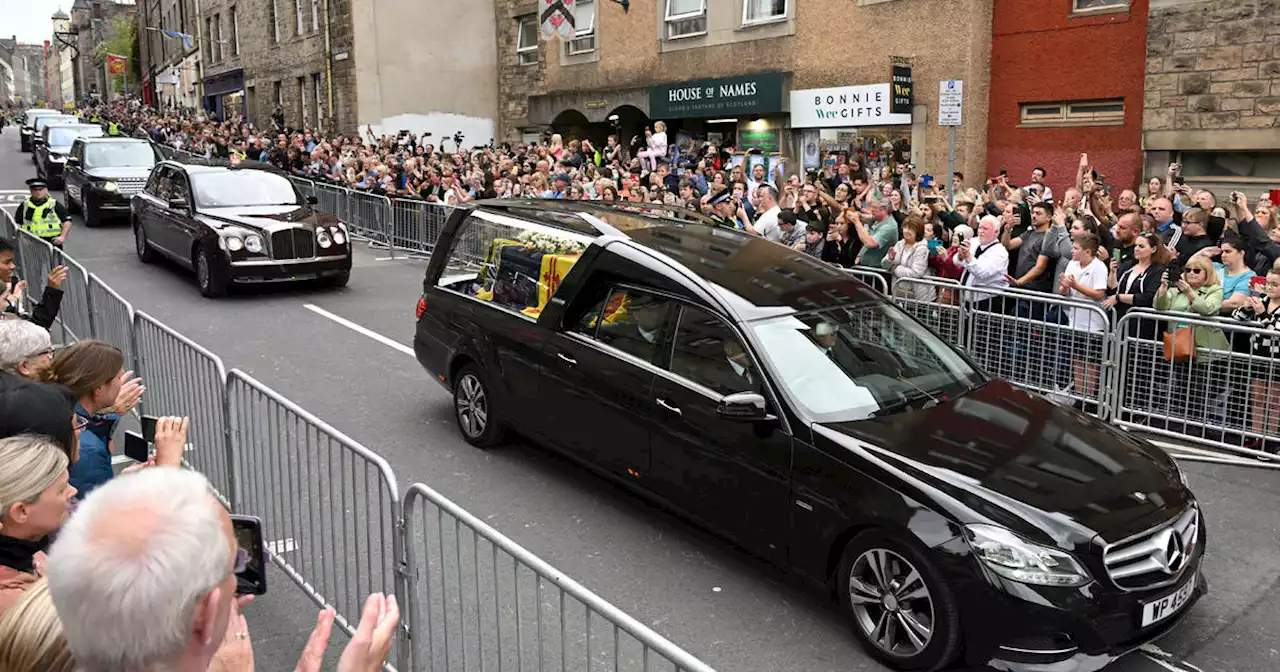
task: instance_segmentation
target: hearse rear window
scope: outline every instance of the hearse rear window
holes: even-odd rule
[[[469,295],[536,320],[564,277],[590,243],[591,237],[514,218],[486,213],[474,213],[462,223],[450,249],[445,269],[436,286]]]

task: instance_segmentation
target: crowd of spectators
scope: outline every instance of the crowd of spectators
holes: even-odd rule
[[[144,384],[125,367],[122,352],[105,342],[87,340],[55,350],[49,331],[35,321],[12,313],[0,321],[0,670],[7,672],[241,672],[254,669],[252,640],[242,610],[251,599],[236,595],[236,576],[243,559],[228,513],[201,474],[181,468],[188,428],[187,418],[167,417],[158,419],[151,458],[116,472],[111,461],[116,425],[147,394]],[[376,672],[388,654],[400,616],[396,598],[375,594],[367,600],[355,634],[341,656],[337,668],[344,672]],[[322,611],[295,670],[319,672],[335,616],[333,610]]]
[[[880,152],[855,152],[815,170],[791,170],[784,160],[765,161],[707,141],[668,137],[666,125],[658,121],[625,144],[611,134],[599,148],[588,139],[568,139],[555,134],[536,144],[466,147],[460,134],[442,140],[441,146],[411,132],[377,136],[367,127],[362,138],[287,127],[278,113],[264,129],[240,119],[216,120],[201,112],[161,113],[133,103],[102,109],[101,115],[161,144],[209,158],[262,161],[298,176],[388,196],[454,204],[485,198],[525,197],[658,203],[692,210],[841,267],[884,273],[895,295],[925,302],[957,303],[1068,327],[1083,334],[1083,346],[1063,356],[1058,392],[1079,399],[1094,398],[1102,376],[1096,358],[1080,357],[1131,308],[1140,307],[1228,318],[1266,329],[1277,329],[1276,309],[1265,284],[1280,255],[1280,218],[1267,193],[1252,203],[1244,193],[1219,194],[1187,185],[1177,163],[1140,185],[1113,184],[1082,153],[1074,178],[1058,197],[1047,184],[1047,170],[1035,167],[1023,180],[1005,173],[976,182],[957,172],[947,180],[931,177],[908,163],[903,149],[885,145]],[[1280,375],[1250,372],[1247,399],[1225,400],[1206,356],[1197,368],[1171,353],[1169,359],[1179,370],[1169,404],[1198,413],[1200,420],[1233,421],[1272,437],[1280,420]],[[1141,324],[1141,337],[1159,342],[1168,334],[1192,333],[1196,352],[1218,351],[1224,342],[1209,330],[1172,322],[1164,329]],[[1096,311],[984,295],[984,290],[1018,289],[1097,305],[1112,318],[1104,321]],[[1272,357],[1280,338],[1236,338],[1223,350]],[[908,280],[939,277],[960,282],[966,291]],[[1280,445],[1254,438],[1247,445],[1274,452]]]

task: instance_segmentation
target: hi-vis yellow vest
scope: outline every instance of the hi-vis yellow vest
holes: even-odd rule
[[[36,205],[29,198],[25,202],[25,217],[21,227],[40,238],[53,238],[61,235],[62,226],[56,212],[54,198],[48,198],[42,205]]]

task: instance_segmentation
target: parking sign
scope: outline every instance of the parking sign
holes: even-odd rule
[[[960,126],[962,122],[963,86],[963,80],[946,80],[940,82],[939,107],[939,126]]]

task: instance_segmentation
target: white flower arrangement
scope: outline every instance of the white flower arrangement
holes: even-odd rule
[[[518,238],[524,250],[538,252],[543,254],[566,255],[582,254],[586,247],[580,242],[551,234],[532,231],[525,231]]]

